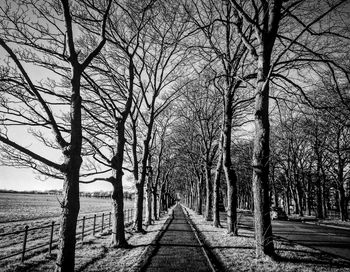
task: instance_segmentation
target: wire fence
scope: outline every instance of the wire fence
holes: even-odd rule
[[[59,234],[59,222],[53,221],[47,225],[36,227],[30,227],[26,224],[22,230],[4,233],[0,233],[0,261],[2,261],[13,257],[20,256],[22,263],[28,256],[29,258],[28,252],[47,252],[51,255],[53,249],[54,249],[58,246]],[[97,213],[90,216],[83,216],[77,220],[77,230],[76,235],[77,241],[83,242],[86,237],[90,235],[97,237],[99,235],[110,232],[112,224],[112,212],[106,213]],[[134,209],[128,209],[124,211],[124,220],[125,224],[133,223]]]

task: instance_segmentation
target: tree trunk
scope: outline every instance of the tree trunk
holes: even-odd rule
[[[318,219],[324,219],[323,206],[323,196],[322,183],[320,171],[320,159],[318,159],[317,166],[317,172],[316,189],[317,207],[317,211],[316,215]]]
[[[206,175],[206,201],[205,220],[207,221],[211,221],[212,219],[212,190],[211,171],[211,166],[207,164],[205,173]]]
[[[220,150],[220,153],[216,169],[216,172],[214,180],[213,189],[213,226],[217,227],[221,226],[220,222],[219,205],[219,198],[220,182],[222,166],[222,155]]]
[[[296,181],[296,191],[298,206],[299,207],[298,214],[301,216],[303,216],[303,192],[302,185],[300,180],[300,176],[298,175],[297,174]]]
[[[203,204],[202,199],[203,201],[202,194],[202,174],[200,174],[198,179],[197,186],[197,214],[200,215],[202,214],[202,206]]]
[[[232,169],[227,169],[226,167],[225,172],[226,178],[229,182],[227,185],[227,198],[228,202],[227,211],[227,232],[230,234],[237,236],[238,234],[237,210],[237,176],[234,170]]]
[[[132,85],[129,90],[129,97],[124,110],[122,114],[122,118],[116,121],[117,134],[116,137],[116,151],[114,156],[111,161],[111,166],[114,173],[114,177],[112,177],[113,192],[112,193],[112,230],[111,245],[114,247],[125,247],[128,245],[125,238],[124,215],[124,197],[122,181],[123,174],[124,149],[126,140],[125,139],[125,123],[128,115],[130,111],[132,100]],[[133,66],[130,66],[131,86],[133,81]]]
[[[135,204],[135,216],[134,229],[138,232],[145,232],[142,227],[143,215],[143,201],[144,191],[143,193],[145,183],[147,167],[148,163],[149,155],[149,144],[151,139],[151,135],[153,126],[154,118],[154,112],[151,112],[150,117],[150,122],[147,126],[147,133],[146,137],[143,142],[143,151],[141,163],[141,176],[139,181],[136,185],[137,196],[137,200]],[[134,163],[135,165],[139,162],[135,161]],[[135,134],[136,132],[136,127],[135,129]],[[137,152],[136,150],[135,148],[135,152]],[[137,137],[136,134],[135,137]]]
[[[273,191],[274,201],[275,207],[279,207],[279,195],[278,197],[277,186],[276,188],[275,184],[273,184]],[[274,183],[274,180],[273,181]]]
[[[146,191],[146,201],[147,199],[146,206],[147,207],[146,214],[146,223],[147,225],[151,225],[152,223],[152,190],[153,189],[149,188]]]
[[[143,212],[144,204],[143,206],[144,196],[144,190],[146,175],[146,171],[149,147],[149,142],[148,137],[144,142],[144,149],[142,157],[142,165],[141,176],[139,179],[137,164],[138,166],[137,153],[137,142],[133,141],[134,171],[134,177],[136,189],[135,208],[135,212],[133,229],[137,232],[145,232],[143,228]],[[136,127],[134,125],[133,130],[133,138],[137,139],[136,131]]]
[[[346,221],[350,218],[348,218],[347,203],[345,193],[345,191],[343,187],[343,184],[341,184],[339,188],[339,202],[341,218],[342,221]]]
[[[80,208],[79,195],[79,173],[82,160],[81,156],[82,140],[81,109],[80,80],[81,72],[75,67],[71,81],[72,90],[71,107],[71,139],[70,146],[64,152],[66,167],[65,178],[63,186],[63,199],[61,205],[62,209],[58,244],[59,250],[56,262],[55,272],[67,272],[74,271],[75,259],[76,230],[78,213]]]
[[[143,208],[144,188],[144,184],[140,182],[136,182],[136,188],[135,205],[135,209],[134,224],[133,228],[134,228],[136,232],[144,232],[143,227]]]
[[[77,220],[80,207],[79,198],[79,172],[81,159],[79,156],[77,163],[70,163],[71,167],[70,173],[67,174],[64,181],[63,192],[63,199],[61,203],[62,209],[60,225],[59,238],[58,246],[59,248],[58,254],[56,262],[56,267],[55,271],[60,272],[70,271],[74,272],[75,258],[76,232]]]
[[[256,250],[256,255],[258,259],[266,255],[272,255],[274,251],[270,213],[269,188],[269,155],[270,157],[269,140],[270,127],[269,120],[269,80],[267,77],[270,66],[270,54],[263,45],[260,45],[258,56],[258,67],[256,92],[255,101],[255,131],[253,157],[253,180],[255,232]]]
[[[147,173],[146,196],[146,205],[147,209],[146,218],[146,223],[147,225],[151,225],[152,223],[152,185],[152,169],[149,163],[149,169]]]
[[[162,205],[163,199],[163,194],[162,185],[160,185],[159,194],[157,198],[158,205],[157,214],[157,218],[159,219],[161,215],[161,213],[163,210],[163,203]]]
[[[115,177],[112,181],[113,188],[112,197],[112,226],[111,247],[125,247],[128,245],[125,238],[124,219],[124,200],[123,196],[122,177],[122,173],[116,173]]]
[[[312,187],[312,179],[311,170],[307,175],[307,181],[306,196],[306,201],[307,213],[310,217],[311,216],[312,206],[312,197],[311,199],[312,193],[311,189]]]
[[[167,191],[165,195],[166,197],[166,202],[165,200],[166,206],[166,207],[167,212],[170,206],[170,196],[168,192]]]
[[[285,194],[286,200],[286,204],[287,214],[289,215],[291,214],[290,205],[290,195],[288,187],[285,191],[286,192]]]
[[[229,234],[238,235],[237,220],[237,177],[235,172],[232,166],[231,155],[231,145],[232,123],[233,112],[232,111],[232,99],[231,88],[229,88],[229,83],[231,79],[227,79],[227,87],[225,88],[224,105],[224,110],[222,142],[222,161],[227,187],[227,230]]]
[[[196,182],[192,182],[192,187],[191,185],[192,191],[192,205],[191,209],[194,210],[197,206],[197,202],[196,204],[197,198],[197,193],[196,186]]]
[[[295,210],[294,208],[294,214],[299,214],[300,209],[299,208],[298,194],[296,189],[291,189],[293,196]]]
[[[158,220],[158,191],[157,184],[155,184],[155,187],[154,185],[152,189],[153,195],[153,216],[154,220]]]

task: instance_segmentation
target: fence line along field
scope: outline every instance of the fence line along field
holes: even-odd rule
[[[29,247],[40,247],[40,245],[47,245],[50,238],[51,229],[56,233],[52,236],[57,236],[61,209],[60,204],[60,196],[44,194],[30,194],[8,193],[0,193],[0,251],[1,249],[0,259],[20,251],[23,246],[23,241],[25,233],[25,228],[29,229],[28,233],[27,242]],[[92,198],[82,197],[78,225],[78,234],[80,234],[84,217],[84,226],[86,223],[86,231],[101,231],[105,221],[106,227],[110,222],[109,214],[111,210],[111,202],[109,198]],[[129,199],[124,201],[125,210],[128,210],[127,215],[131,221],[133,202]]]

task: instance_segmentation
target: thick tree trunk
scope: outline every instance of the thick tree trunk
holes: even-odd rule
[[[192,205],[191,209],[194,210],[197,206],[196,202],[197,198],[197,196],[196,183],[192,181],[192,186],[191,184],[192,192]]]
[[[146,175],[146,171],[149,148],[148,144],[149,140],[145,138],[144,145],[144,149],[142,157],[142,165],[141,176],[139,179],[138,170],[138,162],[136,154],[137,154],[137,145],[134,140],[133,145],[134,167],[134,175],[136,191],[135,202],[135,212],[133,229],[137,232],[145,232],[143,228],[143,214],[144,202],[143,204],[144,198],[144,190]],[[136,133],[136,129],[137,128],[133,127],[133,137],[137,137]]]
[[[144,182],[136,182],[136,188],[135,205],[135,209],[134,224],[133,228],[134,228],[136,232],[144,232],[143,227],[143,208],[144,188]]]
[[[159,190],[159,195],[157,197],[158,206],[157,213],[157,218],[159,219],[161,215],[161,213],[163,210],[163,203],[162,205],[163,199],[163,193],[162,186],[160,186],[161,188]]]
[[[238,235],[237,220],[237,177],[232,165],[231,158],[231,144],[232,122],[232,114],[233,116],[232,107],[232,98],[228,89],[225,93],[224,108],[223,136],[223,168],[227,185],[227,230],[229,234]]]
[[[116,137],[116,151],[114,156],[111,161],[111,166],[115,175],[112,178],[113,191],[112,194],[112,214],[113,218],[112,223],[112,230],[111,245],[114,247],[124,247],[128,246],[125,238],[124,205],[124,195],[122,181],[123,174],[124,151],[126,141],[125,136],[125,125],[126,121],[131,109],[133,96],[134,68],[132,58],[130,55],[129,64],[129,89],[128,98],[123,111],[119,120],[116,120],[116,130],[117,128]]]
[[[153,195],[153,216],[154,220],[158,220],[158,190],[157,185],[156,183],[154,187],[153,185],[152,191]]]
[[[316,184],[316,188],[317,210],[316,215],[318,219],[324,219],[323,206],[323,197],[322,182],[320,174],[318,169]]]
[[[150,122],[147,127],[147,133],[146,137],[143,142],[143,151],[141,163],[141,175],[140,179],[136,185],[137,199],[136,203],[135,204],[135,217],[134,228],[136,232],[145,232],[143,228],[142,229],[143,213],[143,204],[144,188],[147,168],[149,156],[149,144],[151,139],[151,135],[153,126],[154,118],[154,114],[155,113],[151,112],[150,117]],[[139,162],[135,161],[134,164],[135,164]],[[136,134],[135,137],[137,137]],[[137,152],[136,149],[135,152]]]
[[[238,234],[237,210],[237,177],[235,171],[232,169],[225,169],[225,175],[228,177],[226,178],[229,182],[227,185],[227,198],[228,202],[227,211],[227,230],[228,234],[231,234],[237,236]]]
[[[166,202],[165,200],[166,206],[167,211],[169,209],[171,205],[170,203],[171,203],[170,199],[170,195],[168,192],[166,195]]]
[[[270,126],[269,121],[269,80],[267,77],[270,66],[270,54],[263,45],[261,45],[258,54],[258,67],[256,92],[255,101],[255,132],[253,156],[253,181],[255,234],[256,248],[256,254],[257,258],[263,257],[265,255],[272,255],[274,251],[270,213],[269,184],[269,158],[270,154],[269,143]]]
[[[62,212],[60,225],[59,240],[58,244],[59,250],[56,262],[55,272],[73,272],[75,263],[75,255],[76,233],[77,219],[80,207],[79,196],[79,173],[82,160],[81,156],[82,140],[81,111],[80,80],[81,73],[76,66],[73,70],[73,75],[71,81],[72,90],[71,105],[71,141],[69,147],[64,152],[66,168],[63,189]]]
[[[76,232],[77,220],[80,207],[79,198],[79,172],[81,159],[80,156],[77,158],[78,162],[76,163],[71,163],[71,167],[70,172],[66,175],[63,188],[63,199],[61,204],[62,208],[61,219],[60,223],[59,240],[58,245],[59,249],[57,258],[56,263],[56,267],[55,271],[60,272],[70,271],[74,272],[75,258]]]
[[[205,173],[206,175],[206,203],[205,216],[205,220],[207,221],[211,221],[212,219],[212,189],[211,170],[211,166],[207,164]]]
[[[345,191],[343,187],[343,184],[341,184],[339,188],[339,202],[341,218],[342,221],[346,221],[350,218],[348,217],[347,204],[348,204],[346,200]]]
[[[124,197],[122,181],[123,173],[123,162],[124,154],[125,138],[124,133],[125,131],[124,126],[127,114],[125,118],[117,124],[118,132],[117,130],[116,151],[115,155],[111,161],[111,166],[113,170],[114,176],[111,180],[113,186],[112,199],[112,227],[111,246],[116,247],[124,247],[128,245],[125,238],[124,217]]]
[[[128,245],[125,238],[124,219],[124,211],[122,179],[122,173],[117,173],[115,179],[111,181],[113,186],[112,201],[112,226],[111,247],[125,247]]]
[[[219,198],[220,182],[222,167],[222,155],[220,150],[220,153],[216,169],[215,178],[214,176],[213,193],[213,226],[217,227],[221,226],[220,222],[219,203]]]

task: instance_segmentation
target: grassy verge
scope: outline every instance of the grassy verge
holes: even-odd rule
[[[275,240],[275,245],[277,256],[277,260],[273,260],[269,258],[257,260],[255,256],[254,232],[248,229],[240,228],[238,237],[227,235],[226,228],[226,222],[222,222],[223,228],[214,228],[211,223],[204,220],[203,216],[197,214],[193,211],[188,209],[191,219],[201,233],[202,237],[210,249],[224,266],[226,271],[298,271],[309,272],[314,271],[321,272],[325,271],[340,272],[350,271],[349,263],[339,259],[335,259],[319,251],[291,243],[285,240]]]
[[[126,235],[130,248],[124,249],[110,247],[110,232],[99,233],[96,237],[90,236],[84,238],[84,243],[78,242],[76,248],[76,260],[75,270],[87,272],[96,271],[131,271],[136,270],[144,262],[147,257],[148,248],[150,247],[166,221],[168,215],[167,213],[162,215],[161,219],[146,227],[146,234],[132,232],[131,227],[127,227]],[[1,271],[5,272],[16,271],[54,271],[56,255],[56,249],[51,256],[45,253],[39,253],[22,263],[21,263],[19,259],[9,261],[1,266]]]

